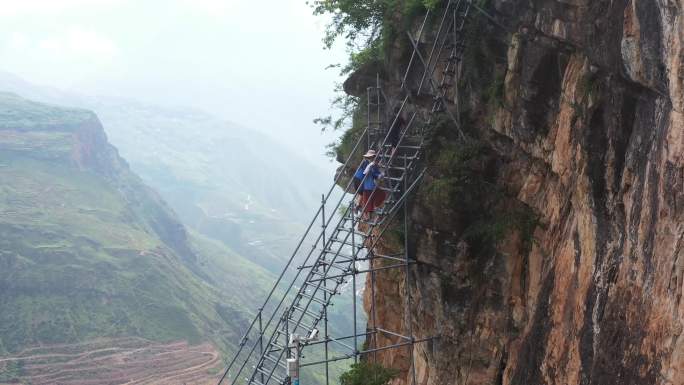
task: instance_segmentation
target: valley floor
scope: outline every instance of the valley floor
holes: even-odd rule
[[[221,364],[219,352],[210,344],[190,345],[185,342],[161,344],[137,338],[99,340],[81,344],[48,346],[28,349],[16,355],[0,358],[0,384],[20,384],[43,385],[51,384],[70,385],[100,385],[185,384],[201,385],[215,384]]]

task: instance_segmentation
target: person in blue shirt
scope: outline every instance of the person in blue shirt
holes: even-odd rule
[[[369,150],[364,156],[364,162],[361,163],[366,166],[363,170],[362,184],[360,188],[361,197],[359,206],[363,208],[363,218],[368,219],[375,210],[377,208],[381,206],[385,199],[385,192],[377,188],[379,181],[384,175],[378,166],[375,160],[376,156],[376,152],[373,150]]]
[[[362,207],[361,202],[363,191],[364,172],[370,162],[365,156],[361,163],[357,169],[353,177],[353,191],[357,194],[357,198],[355,198],[355,211],[357,216]]]
[[[361,185],[364,179],[364,173],[366,168],[370,162],[368,159],[364,158],[363,160],[357,169],[354,175],[354,182],[353,180],[354,192],[360,191],[359,192],[363,191],[364,190],[360,190]]]

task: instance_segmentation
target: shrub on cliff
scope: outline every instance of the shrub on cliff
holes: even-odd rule
[[[397,371],[392,369],[387,369],[380,365],[366,362],[361,362],[352,365],[350,370],[340,376],[340,381],[341,385],[385,385],[397,375]]]

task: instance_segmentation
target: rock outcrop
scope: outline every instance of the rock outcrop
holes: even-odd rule
[[[684,2],[673,0],[621,0],[517,1],[495,0],[487,8],[501,26],[476,15],[470,28],[479,38],[471,39],[461,71],[463,126],[475,143],[466,154],[449,123],[437,128],[426,161],[430,173],[414,201],[411,218],[410,251],[420,263],[411,270],[411,327],[417,338],[440,336],[434,342],[418,344],[414,350],[419,385],[684,384],[684,250],[684,50]],[[377,320],[391,328],[407,331],[409,326],[397,308],[405,304],[405,283],[399,274],[378,273],[375,288],[366,287],[378,294]],[[406,47],[396,44],[382,69],[390,97],[401,99],[398,86],[406,64]],[[397,349],[377,354],[379,361],[402,371],[392,385],[411,384],[405,350]],[[391,240],[381,247],[393,248]],[[364,87],[345,85],[350,90]]]

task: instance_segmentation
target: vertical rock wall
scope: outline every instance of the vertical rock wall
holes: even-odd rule
[[[442,161],[442,155],[457,150],[451,127],[440,127],[425,159],[431,173],[415,199],[412,212],[411,251],[420,263],[412,269],[412,327],[417,337],[440,335],[440,339],[414,347],[419,385],[488,384],[532,385],[543,384],[684,384],[684,304],[681,300],[684,281],[684,164],[683,80],[684,3],[680,0],[546,0],[512,1],[496,0],[488,8],[507,31],[486,22],[468,49],[483,53],[475,56],[478,73],[474,75],[467,59],[461,72],[466,126],[482,148],[464,165],[501,195],[475,194],[458,186],[435,199],[431,189],[455,171]],[[366,296],[373,290],[378,294],[377,321],[391,329],[409,329],[398,308],[405,303],[403,276],[383,272],[377,276],[375,289],[367,285]],[[490,248],[477,241],[492,238],[472,236],[473,229],[497,223],[497,218],[521,210],[532,215],[533,221],[507,220]],[[393,385],[411,384],[406,358],[408,351],[399,349],[377,354],[382,363],[403,370]],[[407,56],[394,51],[387,60],[385,81],[396,86]],[[482,204],[484,221],[466,210],[473,202]],[[401,97],[395,89],[388,92],[397,99]]]

